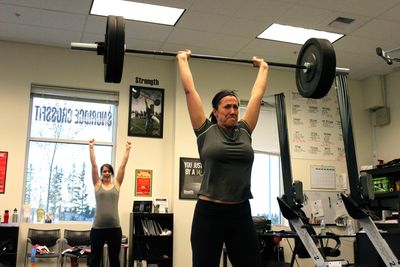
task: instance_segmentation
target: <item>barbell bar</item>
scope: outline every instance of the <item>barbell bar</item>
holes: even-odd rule
[[[234,58],[227,57],[206,55],[200,54],[191,54],[190,57],[193,58],[197,58],[201,59],[210,60],[230,62],[253,64],[253,60]],[[99,50],[101,51],[105,49],[101,47],[105,44],[100,43],[91,44],[89,43],[83,43],[71,42],[71,49],[74,50],[97,51]],[[177,56],[178,53],[162,51],[152,50],[144,50],[128,49],[123,50],[128,53],[139,54],[146,54],[151,55],[166,56],[170,57],[173,56]],[[290,68],[303,69],[307,70],[309,67],[305,65],[299,65],[284,63],[268,62],[268,65],[273,66],[283,67]],[[102,52],[99,53],[102,55]]]
[[[298,91],[302,97],[319,99],[323,97],[329,92],[334,80],[336,69],[336,56],[332,45],[328,40],[324,39],[311,38],[305,42],[299,53],[296,64],[268,62],[268,65],[277,67],[296,68],[296,83]],[[125,52],[129,53],[165,56],[176,56],[178,53],[159,51],[145,50],[127,49],[125,43],[125,19],[121,16],[108,16],[107,21],[105,37],[105,41],[92,44],[71,42],[71,49],[75,50],[96,51],[98,55],[103,55],[104,71],[104,81],[110,83],[120,83],[122,77],[124,57]],[[253,64],[253,60],[196,54],[191,54],[191,58],[242,63]]]

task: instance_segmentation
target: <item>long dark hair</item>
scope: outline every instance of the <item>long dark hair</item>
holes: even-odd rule
[[[103,164],[100,168],[100,173],[102,173],[104,167],[107,167],[110,171],[112,175],[114,175],[114,171],[112,165],[107,163],[105,164]]]
[[[212,105],[213,109],[218,109],[218,106],[222,98],[226,97],[227,96],[233,96],[237,98],[239,102],[239,99],[237,95],[234,91],[225,89],[220,91],[213,97],[212,101]],[[214,115],[212,111],[209,117],[212,123],[217,124],[217,119]]]

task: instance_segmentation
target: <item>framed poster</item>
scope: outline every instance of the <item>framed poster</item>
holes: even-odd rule
[[[152,189],[152,170],[138,169],[136,169],[135,174],[135,196],[142,197],[151,197]]]
[[[6,177],[7,168],[8,152],[2,151],[0,151],[0,194],[4,194],[5,193],[5,189]]]
[[[202,165],[200,159],[196,158],[186,158],[182,157],[184,158],[180,158],[180,170],[179,199],[197,199],[200,188],[203,178],[203,172]]]
[[[163,123],[164,101],[164,89],[157,88],[153,88],[131,85],[130,88],[129,114],[128,129],[128,136],[134,136],[156,138],[163,138]]]

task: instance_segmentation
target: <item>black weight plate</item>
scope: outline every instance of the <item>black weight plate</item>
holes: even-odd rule
[[[105,82],[110,83],[120,83],[122,76],[124,59],[125,47],[125,19],[121,16],[108,16],[107,20],[105,40],[104,57],[103,61],[104,63],[104,78]]]
[[[333,83],[336,71],[336,58],[334,49],[331,43],[327,40],[323,39],[311,38],[301,48],[297,61],[297,65],[304,65],[309,63],[311,65],[308,70],[302,69],[296,69],[296,82],[298,91],[303,97],[310,98],[319,99],[325,96],[329,91]]]

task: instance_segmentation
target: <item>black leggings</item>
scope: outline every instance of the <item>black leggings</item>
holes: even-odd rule
[[[122,232],[121,228],[112,228],[96,229],[92,228],[90,235],[91,244],[90,265],[92,267],[99,267],[103,256],[103,250],[105,242],[107,242],[108,254],[110,263],[110,267],[120,267],[119,257],[121,245]]]
[[[228,257],[233,267],[257,267],[261,266],[261,259],[259,245],[252,218],[249,200],[239,204],[221,204],[198,199],[194,213],[191,235],[192,255],[192,267],[219,267],[222,249],[224,242],[226,247]]]

